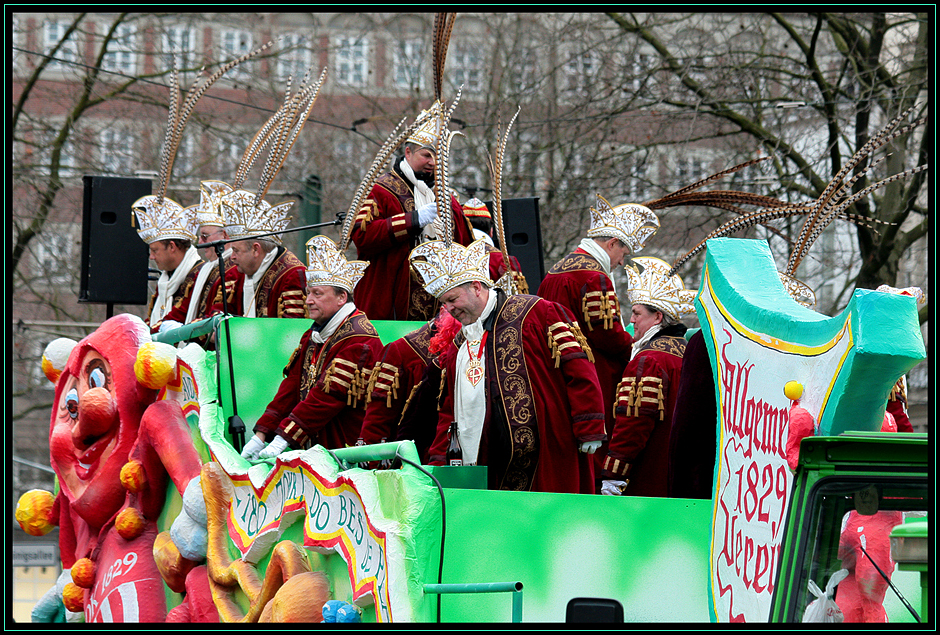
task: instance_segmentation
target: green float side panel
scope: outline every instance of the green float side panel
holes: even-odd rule
[[[311,325],[311,321],[306,319],[260,318],[231,317],[221,322],[219,329],[217,359],[220,372],[218,384],[219,399],[226,422],[233,413],[230,367],[235,367],[235,402],[237,413],[244,422],[248,433],[275,394],[283,375],[283,371],[303,334]],[[374,325],[383,343],[387,344],[422,326],[424,322],[390,321],[374,321]],[[232,366],[228,362],[228,350],[232,353]]]
[[[442,584],[523,582],[523,622],[564,622],[567,602],[576,597],[598,597],[616,599],[624,606],[625,622],[708,622],[708,550],[711,526],[710,501],[455,489],[445,489],[446,533]],[[443,622],[510,622],[512,607],[512,593],[472,593],[441,596]]]

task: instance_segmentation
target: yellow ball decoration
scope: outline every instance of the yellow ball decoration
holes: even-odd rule
[[[52,510],[55,500],[51,492],[36,489],[24,493],[19,499],[15,512],[15,518],[25,532],[33,536],[41,536],[50,532],[56,526],[51,522]]]
[[[176,349],[168,344],[153,342],[142,345],[138,352],[134,367],[136,377],[139,382],[147,388],[158,389],[163,387],[174,378],[176,371]]]
[[[787,398],[791,400],[796,400],[800,399],[803,393],[803,385],[796,381],[791,380],[786,383],[784,387],[784,393]]]

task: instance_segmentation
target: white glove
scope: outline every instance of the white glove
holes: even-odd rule
[[[602,483],[601,493],[604,495],[622,495],[625,488],[626,488],[629,481],[603,480]]]
[[[417,210],[419,227],[423,228],[432,222],[438,214],[436,201],[425,205]]]
[[[582,453],[590,454],[594,454],[601,445],[603,441],[597,440],[593,441],[589,441],[581,443],[578,450]]]
[[[158,332],[161,333],[183,326],[183,324],[177,321],[171,320],[166,320],[160,323]]]
[[[257,459],[259,453],[265,446],[265,442],[257,435],[253,435],[245,445],[241,453],[241,457],[250,460]]]
[[[288,447],[288,441],[283,437],[279,436],[275,436],[275,438],[259,453],[258,458],[263,459],[273,458],[277,456]]]

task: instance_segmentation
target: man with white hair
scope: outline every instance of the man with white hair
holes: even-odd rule
[[[359,435],[362,424],[369,373],[382,353],[382,343],[375,329],[364,313],[356,308],[352,293],[369,262],[347,261],[332,240],[324,236],[316,236],[307,242],[308,264],[306,271],[307,308],[314,323],[305,333],[285,368],[285,376],[275,396],[255,425],[254,434],[243,447],[242,456],[249,459],[274,457],[286,449],[300,449],[316,444],[331,450],[354,445]]]
[[[488,488],[553,492],[594,493],[593,454],[604,439],[604,405],[594,366],[576,322],[564,307],[535,296],[520,294],[509,296],[493,286],[488,270],[489,259],[482,239],[467,247],[435,241],[419,245],[409,256],[425,287],[463,327],[439,357],[445,376],[437,433],[429,453],[432,464],[442,464],[451,438],[456,434],[462,449],[464,464],[488,465]]]
[[[618,388],[615,406],[615,420],[603,466],[602,494],[662,497],[668,496],[668,458],[672,417],[674,412],[683,356],[686,348],[685,327],[680,320],[682,316],[693,313],[696,291],[686,289],[679,275],[668,276],[671,266],[658,258],[640,257],[633,259],[634,265],[626,267],[629,283],[627,295],[632,307],[631,322],[634,326],[634,338],[632,357],[624,372]]]

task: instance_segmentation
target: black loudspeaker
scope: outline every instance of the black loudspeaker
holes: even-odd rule
[[[572,598],[566,606],[566,623],[624,623],[623,605],[617,600],[604,598],[582,598]]]
[[[519,260],[531,294],[535,294],[545,275],[538,203],[538,198],[503,199],[502,203],[502,212],[508,253]],[[487,201],[487,205],[492,211],[492,202]]]
[[[152,186],[150,179],[142,178],[97,176],[84,175],[84,193],[80,285],[79,302],[117,304],[144,305],[149,302],[148,281],[149,249],[138,234],[136,219],[131,205],[140,198],[151,194]]]

